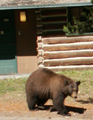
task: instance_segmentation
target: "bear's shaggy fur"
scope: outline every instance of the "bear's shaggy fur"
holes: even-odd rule
[[[69,78],[69,77],[62,75],[60,75],[46,68],[40,68],[38,69],[31,74],[28,79],[26,85],[26,92],[27,102],[29,110],[34,110],[35,108],[36,103],[38,107],[39,106],[43,106],[45,102],[49,99],[52,99],[53,101],[53,105],[50,109],[50,111],[57,110],[59,114],[64,115],[70,115],[67,111],[64,105],[64,100],[68,95],[73,97],[76,98],[77,98],[78,88],[79,83],[80,85],[80,81],[76,82]]]

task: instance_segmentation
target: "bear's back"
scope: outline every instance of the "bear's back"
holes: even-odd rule
[[[57,74],[48,69],[44,68],[40,68],[38,69],[31,74],[28,79],[26,85],[26,91],[32,91],[33,93],[37,92],[36,93],[41,95],[45,94],[47,96],[49,94],[50,90],[50,86],[53,85],[54,81],[53,83],[54,76],[58,75]]]
[[[27,81],[27,84],[39,86],[40,84],[40,86],[43,85],[49,85],[52,78],[53,77],[57,74],[52,71],[46,68],[40,68],[38,69],[32,73],[29,77]]]

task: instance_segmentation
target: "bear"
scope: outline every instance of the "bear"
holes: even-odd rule
[[[64,75],[61,75],[47,68],[39,68],[33,72],[28,78],[26,82],[26,99],[29,110],[35,110],[35,105],[37,105],[39,109],[39,106],[41,106],[41,108],[44,108],[44,104],[46,103],[48,99],[52,99],[53,103],[53,105],[50,109],[50,113],[51,112],[55,110],[57,110],[60,115],[63,115],[70,116],[70,112],[69,114],[68,111],[67,111],[65,106],[64,105],[64,101],[67,96],[70,96],[74,98],[77,98],[78,88],[79,84],[80,86],[80,81],[77,81],[77,82],[68,77]]]

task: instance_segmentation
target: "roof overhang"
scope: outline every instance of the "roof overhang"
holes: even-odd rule
[[[22,5],[16,6],[0,6],[0,10],[7,10],[14,9],[12,10],[17,9],[31,9],[44,8],[50,8],[63,7],[78,7],[89,6],[93,6],[93,2],[82,2],[80,3],[66,3],[58,4],[54,4],[40,5],[28,5],[20,6]]]

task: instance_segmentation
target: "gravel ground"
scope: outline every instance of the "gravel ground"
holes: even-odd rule
[[[37,118],[16,118],[16,117],[8,117],[6,118],[6,117],[0,117],[0,120],[55,120],[55,118],[52,119],[52,118],[51,119],[46,118],[44,119],[44,118],[37,119]],[[56,118],[56,120],[66,120],[67,119],[67,120],[78,120],[78,118],[73,118],[73,119],[72,118]],[[85,119],[79,119],[79,120],[85,120]],[[86,120],[90,120],[90,119],[86,119]],[[92,120],[92,119],[91,120]]]
[[[70,114],[71,112],[71,116],[67,117],[69,116],[62,116],[58,114],[57,115],[57,111],[53,112],[50,113],[49,109],[52,104],[52,102],[50,99],[46,104],[46,110],[30,111],[29,111],[27,107],[27,103],[25,102],[25,98],[24,100],[22,99],[16,100],[14,99],[13,101],[9,100],[4,101],[0,99],[0,120],[56,120],[54,119],[59,120],[93,120],[93,103],[89,102],[83,103],[80,101],[82,99],[77,99],[77,101],[74,101],[71,97],[71,99],[68,98],[65,102],[65,104]]]
[[[13,94],[9,96],[9,94],[5,94],[4,96],[0,96],[0,120],[56,120],[54,119],[59,120],[93,120],[93,94],[92,92],[88,94],[84,94],[84,95],[80,93],[78,94],[78,98],[75,100],[70,97],[67,97],[65,101],[65,105],[67,106],[67,109],[71,115],[71,116],[67,117],[69,116],[62,116],[58,114],[57,115],[57,111],[53,112],[50,113],[49,109],[52,104],[52,102],[50,99],[46,104],[46,110],[30,111],[28,109],[26,101],[26,97],[25,94],[21,93],[23,94],[15,93],[15,92],[10,94]],[[20,76],[21,75],[17,76],[19,78]]]

